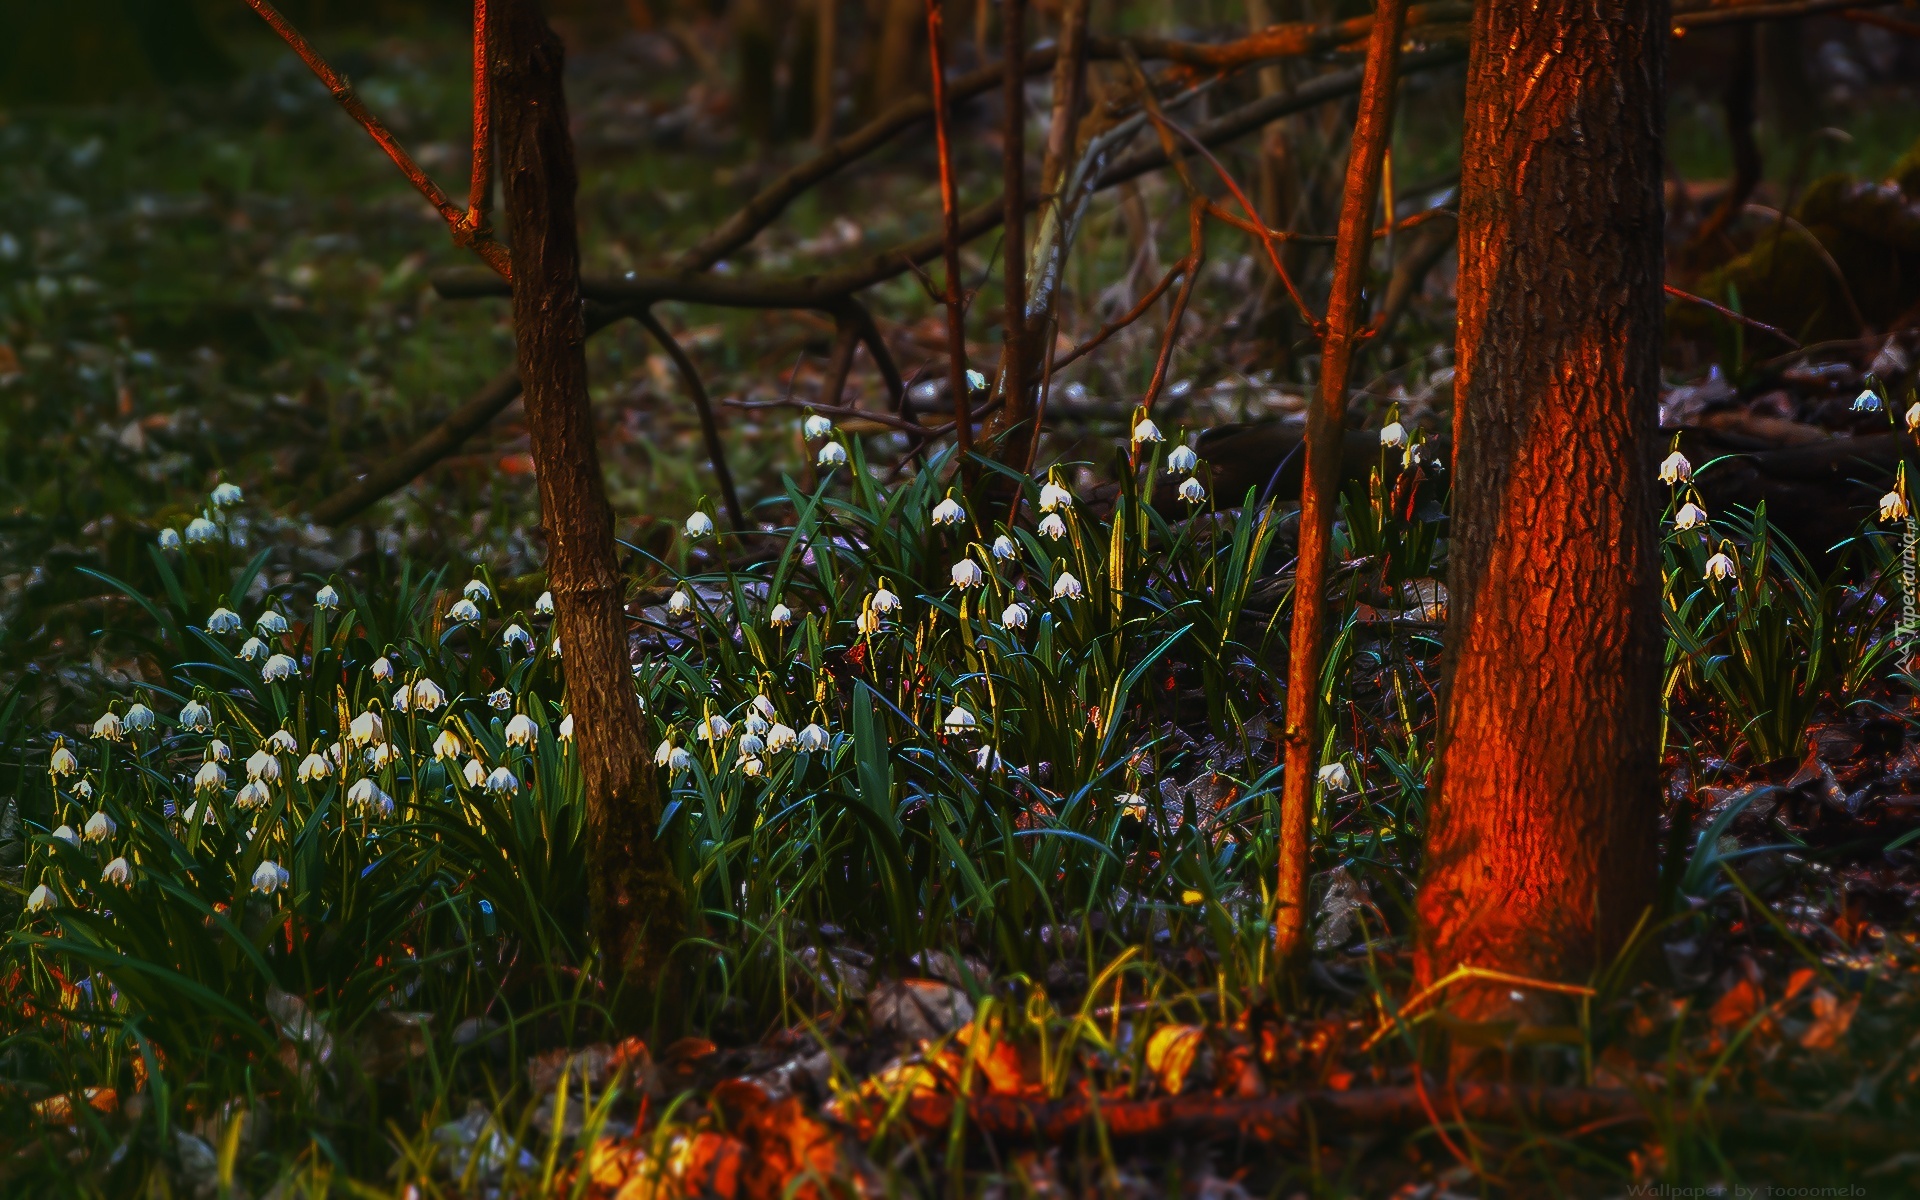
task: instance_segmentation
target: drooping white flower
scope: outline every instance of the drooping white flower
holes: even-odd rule
[[[131,869],[128,861],[123,855],[110,860],[103,869],[100,882],[124,887],[131,883]]]
[[[284,615],[273,609],[268,609],[259,616],[255,623],[256,630],[263,635],[276,637],[286,634],[290,627]]]
[[[287,654],[273,654],[262,667],[262,680],[268,682],[274,682],[297,677],[298,673],[298,662]]]
[[[55,840],[77,848],[81,842],[79,834],[69,825],[64,823],[53,831],[51,837]]]
[[[1200,459],[1196,452],[1190,447],[1181,444],[1169,452],[1166,461],[1166,468],[1169,474],[1195,471]]]
[[[508,745],[523,748],[533,746],[537,739],[537,727],[530,717],[524,713],[515,715],[507,724],[505,732],[505,739]]]
[[[967,386],[971,392],[980,392],[985,390],[987,386],[987,379],[983,372],[970,368],[966,372]]]
[[[803,436],[810,441],[826,437],[833,430],[833,424],[830,419],[822,415],[815,413],[807,416],[803,423]]]
[[[265,809],[271,801],[271,794],[266,782],[259,780],[251,780],[236,792],[234,803],[237,808],[244,810]]]
[[[376,682],[384,683],[390,680],[394,673],[394,665],[388,657],[383,656],[376,659],[371,666],[371,675]]]
[[[563,656],[561,637],[556,635],[552,640],[548,648],[548,653],[550,657],[558,659]]]
[[[353,718],[349,725],[347,741],[354,746],[358,746],[385,740],[384,723],[378,712],[368,709]]]
[[[1040,495],[1040,509],[1044,512],[1052,512],[1069,508],[1074,498],[1066,488],[1050,481],[1043,485]]]
[[[1005,627],[1011,629],[1023,629],[1028,625],[1029,613],[1025,605],[1015,602],[1007,606],[1001,614],[1000,623]]]
[[[243,498],[242,489],[230,482],[222,482],[214,487],[210,496],[211,502],[217,507],[224,508],[239,504]]]
[[[1197,478],[1189,476],[1179,487],[1178,494],[1183,500],[1191,504],[1203,503],[1206,498],[1206,490]]]
[[[91,728],[91,737],[116,742],[122,739],[124,733],[122,720],[117,714],[108,711],[95,720]]]
[[[717,714],[707,717],[696,726],[696,733],[700,740],[724,740],[729,734],[733,725],[724,717]]]
[[[998,751],[989,745],[982,745],[973,752],[972,759],[976,770],[983,772],[996,773],[1004,769],[1004,763]]]
[[[425,713],[434,713],[446,703],[446,694],[440,686],[430,679],[422,678],[413,685],[411,698],[414,708]]]
[[[432,747],[435,758],[441,760],[455,760],[464,753],[464,744],[457,734],[450,728],[443,728],[434,740]]]
[[[1137,447],[1143,444],[1163,442],[1165,439],[1157,425],[1149,418],[1143,416],[1133,427],[1131,434],[1131,444]]]
[[[798,735],[794,729],[787,725],[775,722],[767,732],[765,740],[766,749],[769,754],[778,754],[792,748],[796,743]]]
[[[659,743],[654,756],[655,766],[666,766],[674,748],[671,735]]]
[[[670,596],[667,603],[667,611],[674,616],[682,616],[691,611],[692,605],[691,597],[684,588],[677,588]]]
[[[1677,530],[1689,530],[1708,523],[1708,514],[1700,506],[1692,502],[1686,502],[1674,515],[1674,525]]]
[[[764,691],[756,694],[750,703],[750,708],[762,716],[770,719],[777,716],[777,708]]]
[[[190,544],[207,544],[218,540],[220,533],[218,526],[204,516],[199,516],[190,521],[185,529],[185,541]]]
[[[251,882],[253,890],[263,895],[270,895],[286,887],[291,881],[291,874],[273,860],[263,860],[251,875]]]
[[[738,756],[743,759],[756,756],[765,751],[766,745],[761,737],[749,732],[741,737],[738,742]]]
[[[470,624],[479,624],[483,619],[481,611],[473,601],[463,597],[452,605],[446,615],[449,620]]]
[[[397,712],[403,713],[408,712],[411,706],[411,688],[403,683],[399,688],[395,690],[390,699],[391,706]]]
[[[765,764],[761,758],[742,754],[737,760],[737,765],[746,777],[758,777],[764,774]]]
[[[501,633],[501,644],[510,654],[516,652],[531,653],[534,647],[533,636],[519,624],[515,623],[510,625]]]
[[[365,760],[370,770],[379,771],[396,762],[400,757],[400,750],[391,742],[379,742],[368,747],[365,753]]]
[[[318,753],[311,753],[301,760],[296,774],[302,783],[312,783],[323,779],[331,773],[332,768],[327,758]]]
[[[117,823],[103,811],[97,811],[83,824],[82,833],[87,841],[100,842],[112,837],[117,830]]]
[[[1905,424],[1909,432],[1920,432],[1920,402],[1910,406],[1905,415]]]
[[[316,608],[327,611],[337,610],[341,601],[339,593],[332,585],[324,585],[315,593],[314,604]]]
[[[764,735],[770,727],[770,722],[759,712],[750,710],[744,719],[743,726],[746,733],[755,736]]]
[[[962,524],[966,516],[964,508],[952,497],[948,497],[935,506],[931,514],[931,522],[937,526],[952,526]]]
[[[535,602],[534,610],[536,615],[549,616],[554,613],[554,602],[551,590],[542,592]]]
[[[1905,519],[1909,514],[1909,506],[1898,490],[1885,493],[1879,502],[1879,518],[1883,521],[1891,521]]]
[[[236,657],[244,661],[252,662],[269,656],[270,648],[261,638],[254,636],[247,639],[236,653]]]
[[[1351,789],[1351,779],[1343,763],[1336,761],[1323,765],[1317,772],[1317,780],[1330,791],[1343,792]]]
[[[90,782],[83,777],[72,785],[72,793],[76,799],[83,801],[91,799],[94,789]]]
[[[1881,397],[1870,387],[1862,390],[1855,398],[1851,407],[1854,412],[1879,412],[1883,407]]]
[[[568,742],[572,740],[574,735],[574,717],[570,712],[563,716],[557,727],[557,734],[559,741]],[[644,712],[644,705],[641,706]]]
[[[817,456],[817,465],[821,467],[832,467],[845,464],[847,460],[847,453],[844,446],[835,440],[823,444]]]
[[[513,696],[507,688],[501,687],[490,693],[487,698],[488,705],[498,711],[505,711],[511,708],[513,703]]]
[[[956,704],[943,721],[943,728],[950,732],[956,732],[974,729],[976,725],[976,721],[972,713],[964,707]]]
[[[859,633],[865,635],[873,635],[882,632],[885,624],[884,620],[880,615],[869,608],[862,611],[856,618],[856,628]]]
[[[685,519],[683,530],[686,537],[693,540],[697,540],[713,535],[715,527],[712,517],[703,511],[695,511]]]
[[[462,593],[464,598],[480,603],[485,603],[493,597],[490,589],[485,582],[476,577],[471,579],[463,586]]]
[[[230,748],[223,740],[216,738],[210,740],[206,746],[207,754],[212,761],[222,763],[229,762],[231,753]]]
[[[485,782],[488,772],[479,759],[475,758],[469,758],[462,769],[462,775],[466,783],[472,787],[479,787]]]
[[[1080,582],[1070,573],[1063,571],[1056,579],[1051,593],[1055,599],[1079,599],[1084,595],[1084,589]]]
[[[685,747],[675,747],[670,751],[667,765],[671,773],[680,773],[688,771],[691,767],[693,760],[690,752]]]
[[[1068,529],[1062,517],[1057,513],[1051,513],[1042,518],[1038,525],[1037,530],[1043,536],[1051,540],[1059,540],[1068,536]]]
[[[222,606],[215,609],[209,616],[206,623],[207,631],[215,635],[225,635],[239,630],[242,626],[243,622],[239,615],[231,610]]]
[[[217,791],[224,787],[228,776],[219,763],[209,760],[200,767],[194,776],[193,785],[197,792]]]
[[[792,625],[794,617],[791,609],[785,603],[776,603],[770,611],[768,618],[770,626],[777,629],[785,629]]]
[[[58,902],[56,894],[44,883],[35,887],[30,894],[26,904],[26,911],[30,913],[37,913],[47,910],[56,906]]]
[[[1018,552],[1014,542],[1009,536],[1003,534],[996,537],[991,548],[991,553],[996,560],[1004,562],[1013,559]]]
[[[279,729],[272,734],[264,741],[264,747],[270,752],[278,754],[290,754],[296,751],[298,747],[295,739],[291,732],[285,729]]]
[[[1387,448],[1399,448],[1405,446],[1408,436],[1404,425],[1397,421],[1389,423],[1380,430],[1379,441],[1381,446]]]
[[[1676,449],[1663,459],[1659,466],[1659,478],[1662,483],[1672,486],[1691,479],[1691,464],[1685,455]]]
[[[496,767],[487,777],[484,786],[488,792],[498,795],[510,795],[516,793],[519,788],[519,781],[506,766]]]
[[[155,715],[152,709],[140,702],[134,702],[128,709],[123,719],[124,729],[129,733],[141,731],[151,728],[155,722]]]
[[[209,707],[196,700],[190,700],[181,710],[178,720],[181,727],[194,732],[203,732],[211,727],[212,713]]]
[[[269,783],[278,782],[282,775],[282,768],[278,758],[263,748],[253,753],[247,760],[245,766],[250,779],[263,780]]]
[[[1710,580],[1724,580],[1734,575],[1736,571],[1736,564],[1730,556],[1723,552],[1715,554],[1706,561],[1704,577]]]
[[[873,611],[882,615],[890,614],[900,609],[902,603],[899,597],[883,584],[873,594],[870,601],[870,606]]]
[[[349,788],[347,795],[347,803],[356,808],[373,810],[383,815],[390,813],[393,809],[393,799],[370,777],[362,777]]]
[[[984,573],[981,567],[970,558],[964,558],[953,564],[950,573],[951,582],[956,588],[965,589],[982,586]]]
[[[815,752],[826,749],[830,744],[831,736],[827,730],[817,723],[810,723],[797,734],[797,744],[800,751]]]
[[[181,547],[182,541],[180,532],[172,527],[162,529],[158,536],[158,546],[164,551],[176,551]]]

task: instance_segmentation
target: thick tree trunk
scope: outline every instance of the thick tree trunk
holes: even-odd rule
[[[593,919],[609,982],[624,982],[623,999],[629,1007],[646,1003],[684,926],[684,903],[676,877],[653,837],[661,806],[631,680],[621,582],[616,565],[612,512],[605,493],[588,400],[575,207],[576,175],[562,80],[563,49],[535,0],[507,0],[499,5],[493,41],[494,109],[511,247],[513,313],[519,371],[537,471],[548,564],[588,809],[589,894]]]
[[[1476,5],[1472,30],[1462,171],[1450,617],[1441,726],[1423,885],[1418,976],[1432,982],[1464,963],[1548,980],[1581,980],[1617,952],[1656,895],[1660,633],[1655,471],[1662,272],[1661,154],[1668,5],[1662,0],[1625,0],[1608,6],[1544,0],[1538,3]],[[1455,989],[1456,1013],[1469,1018],[1533,1013],[1539,1002],[1501,988]]]

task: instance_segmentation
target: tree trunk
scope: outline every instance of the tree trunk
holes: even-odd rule
[[[1549,980],[1583,980],[1618,952],[1656,895],[1661,634],[1655,469],[1662,302],[1661,154],[1668,5],[1662,0],[1627,0],[1607,6],[1547,0],[1474,8],[1462,160],[1450,607],[1441,720],[1423,884],[1419,892],[1418,978],[1429,983],[1466,964]],[[1455,1012],[1467,1020],[1546,1015],[1545,995],[1482,985],[1454,990]]]
[[[661,808],[632,683],[621,582],[616,563],[612,511],[604,490],[588,398],[575,207],[576,175],[562,80],[563,50],[535,0],[507,0],[499,5],[493,41],[494,109],[511,247],[513,319],[548,550],[548,566],[588,810],[589,899],[608,984],[620,983],[627,1014],[646,1001],[684,927],[684,901],[675,874],[653,837]]]

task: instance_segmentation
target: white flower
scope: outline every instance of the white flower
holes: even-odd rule
[[[574,716],[569,712],[560,721],[557,730],[557,735],[560,741],[572,741],[574,734]]]
[[[54,907],[58,903],[54,892],[45,884],[40,884],[33,889],[26,903],[26,910],[30,913],[37,913]]]
[[[963,589],[981,586],[984,579],[984,572],[978,564],[968,557],[952,564],[950,575],[953,586]]]
[[[212,490],[210,498],[212,503],[217,507],[229,507],[240,503],[244,497],[240,488],[230,482],[222,482]]]
[[[403,683],[392,695],[390,701],[391,705],[396,712],[404,713],[410,710],[411,704],[411,688]]]
[[[776,603],[769,613],[768,622],[773,628],[782,629],[790,627],[793,622],[793,614],[791,609],[783,603]]]
[[[209,616],[206,623],[207,632],[217,635],[224,635],[239,630],[243,623],[239,615],[226,607],[217,607]]]
[[[394,673],[394,667],[392,662],[389,658],[382,656],[374,661],[371,667],[371,673],[374,680],[383,683],[391,679]]]
[[[778,754],[792,748],[796,743],[798,735],[794,729],[782,723],[775,722],[766,734],[765,743],[768,754]]]
[[[178,530],[169,527],[161,530],[158,536],[158,545],[164,551],[174,551],[179,549],[182,543],[181,535]]]
[[[212,761],[224,763],[230,760],[230,747],[223,741],[217,738],[209,741],[206,746],[207,752]]]
[[[770,719],[777,716],[777,708],[765,692],[757,693],[750,703],[750,707],[761,715]]]
[[[123,737],[123,726],[121,718],[109,710],[98,718],[91,727],[91,736],[97,739],[103,739],[117,742]]]
[[[369,709],[354,717],[349,725],[347,741],[351,744],[357,746],[384,740],[384,722],[376,711]]]
[[[193,780],[194,789],[198,792],[217,791],[225,785],[227,777],[225,770],[217,762],[209,760],[202,765],[196,773]]]
[[[276,731],[266,739],[264,746],[273,753],[289,754],[294,753],[298,747],[295,739],[291,732],[285,729],[281,729]]]
[[[392,812],[393,802],[391,796],[384,792],[371,777],[363,777],[350,787],[347,794],[347,804],[357,808],[376,810],[383,815]]]
[[[1916,403],[1907,410],[1905,417],[1906,426],[1909,432],[1920,432],[1920,403]]]
[[[273,654],[262,667],[262,679],[268,683],[298,677],[298,662],[290,656],[285,654]]]
[[[1206,490],[1197,478],[1189,476],[1180,486],[1178,490],[1179,496],[1188,503],[1198,504],[1204,501],[1206,497]]]
[[[983,745],[974,751],[972,757],[976,770],[983,772],[998,772],[1004,769],[1004,764],[999,752],[989,745]]]
[[[898,596],[883,585],[872,594],[870,606],[874,612],[884,615],[897,611],[901,606],[901,601]]]
[[[1148,820],[1149,808],[1146,798],[1139,793],[1127,792],[1115,797],[1116,804],[1124,814],[1141,821]]]
[[[1676,449],[1663,459],[1659,466],[1659,478],[1662,483],[1671,486],[1691,479],[1691,464],[1685,455]]]
[[[84,801],[92,798],[94,789],[90,782],[84,778],[75,782],[72,788],[73,795],[79,800]]]
[[[258,636],[248,638],[236,654],[239,659],[250,662],[268,656],[271,648]]]
[[[803,435],[808,440],[817,440],[826,436],[833,430],[833,422],[825,416],[816,413],[808,415],[803,423]]]
[[[297,775],[302,783],[312,783],[322,779],[331,773],[331,766],[326,758],[318,753],[310,753],[299,764]]]
[[[692,599],[684,588],[677,588],[670,596],[667,603],[667,611],[674,616],[683,616],[692,609]]]
[[[762,759],[756,756],[743,755],[737,761],[736,765],[740,768],[744,775],[748,777],[758,777],[764,773],[765,765]]]
[[[1736,565],[1733,559],[1724,553],[1717,553],[1707,560],[1705,567],[1704,577],[1711,580],[1724,580],[1735,574]]]
[[[443,728],[434,741],[432,747],[435,758],[441,760],[455,760],[464,752],[464,745],[456,733],[451,728]]]
[[[1379,435],[1380,445],[1387,448],[1398,448],[1404,446],[1408,440],[1406,428],[1398,420],[1388,424],[1381,429]]]
[[[537,615],[552,615],[554,611],[553,593],[549,590],[542,592],[535,602],[534,610]]]
[[[129,706],[123,720],[124,729],[130,733],[151,728],[155,722],[155,715],[151,709],[143,703],[136,702]]]
[[[810,723],[797,734],[797,744],[800,751],[815,752],[826,749],[830,743],[831,737],[828,731],[817,723]]]
[[[1190,447],[1183,445],[1175,448],[1167,455],[1166,466],[1168,473],[1193,472],[1200,461],[1196,452]]]
[[[1705,524],[1708,520],[1707,512],[1695,503],[1687,502],[1674,515],[1674,525],[1677,530],[1688,530]]]
[[[532,635],[519,624],[515,623],[510,625],[501,633],[501,645],[511,653],[516,651],[530,653],[535,645]]]
[[[822,445],[817,457],[817,465],[823,467],[832,467],[845,464],[847,460],[847,453],[843,445],[835,440]]]
[[[969,368],[966,372],[966,378],[969,391],[978,392],[985,390],[987,382],[986,376],[978,370]]]
[[[398,749],[392,742],[380,742],[368,747],[365,753],[365,759],[370,770],[379,771],[397,761],[401,757]]]
[[[185,540],[190,544],[204,544],[216,541],[219,537],[219,528],[210,520],[202,515],[189,522],[185,530]]]
[[[1879,412],[1883,405],[1880,396],[1870,388],[1865,388],[1856,397],[1852,404],[1852,410],[1856,412]]]
[[[479,624],[482,620],[482,613],[474,602],[463,597],[450,608],[446,615],[449,620],[472,624]]]
[[[1903,519],[1909,515],[1909,506],[1898,490],[1885,493],[1879,502],[1879,517],[1883,522]]]
[[[1057,578],[1052,589],[1052,594],[1055,599],[1078,599],[1083,596],[1084,590],[1080,582],[1072,574],[1063,571]]]
[[[316,593],[314,599],[315,607],[322,610],[331,611],[338,609],[340,602],[340,595],[332,585],[324,585]]]
[[[674,747],[670,736],[661,742],[657,748],[654,757],[655,766],[667,766]]]
[[[522,747],[532,747],[537,739],[537,727],[530,717],[523,713],[515,715],[507,724],[505,732],[505,740],[509,746]]]
[[[884,627],[884,620],[879,614],[869,609],[864,609],[856,619],[856,628],[859,633],[866,635],[871,635],[881,633]]]
[[[477,578],[472,578],[463,586],[462,593],[464,598],[480,603],[488,602],[493,595],[486,583]]]
[[[721,740],[727,737],[732,727],[731,722],[722,716],[716,714],[706,718],[696,726],[696,733],[700,740]]]
[[[446,703],[446,694],[440,686],[430,679],[422,678],[412,686],[412,702],[414,707],[421,712],[432,713],[436,711]]]
[[[766,749],[766,744],[761,737],[749,732],[740,738],[738,744],[738,754],[741,759],[751,758],[760,754]]]
[[[972,713],[964,707],[956,704],[949,713],[943,722],[943,726],[947,731],[954,732],[976,728],[976,722]]]
[[[713,535],[715,527],[712,517],[703,511],[694,511],[685,520],[683,528],[686,537],[693,540],[701,539]]]
[[[770,727],[769,721],[756,711],[749,711],[743,723],[746,734],[757,736],[765,734]]]
[[[131,883],[131,869],[127,859],[122,856],[112,859],[104,868],[101,875],[101,882],[124,887]]]
[[[190,731],[203,732],[211,727],[212,717],[211,710],[205,705],[196,700],[191,700],[182,708],[178,720],[181,727]]]
[[[935,506],[931,514],[932,523],[938,526],[960,525],[965,519],[966,514],[962,506],[954,498],[948,497]]]
[[[548,651],[549,655],[554,658],[562,658],[562,645],[560,637],[555,636],[550,645]]]
[[[486,778],[484,786],[488,792],[498,795],[510,795],[518,791],[519,781],[507,767],[501,766],[493,770]]]
[[[506,687],[500,687],[487,696],[487,704],[496,710],[504,711],[510,708],[513,702],[513,696]]]
[[[290,627],[288,622],[284,616],[276,610],[270,609],[261,614],[256,620],[255,627],[258,632],[270,636],[278,636],[286,634]]]
[[[253,753],[247,760],[245,765],[249,779],[262,780],[270,783],[279,781],[282,775],[282,768],[278,759],[263,748]]]
[[[478,758],[469,758],[462,769],[462,775],[468,786],[479,787],[485,782],[488,772]]]
[[[241,787],[236,793],[234,800],[236,807],[244,810],[263,809],[271,802],[271,794],[265,782],[258,780],[253,780]]]
[[[1131,442],[1135,447],[1147,443],[1159,443],[1165,440],[1157,425],[1149,418],[1143,416],[1133,427],[1131,435]]]
[[[667,765],[671,773],[680,773],[689,770],[693,761],[690,752],[683,747],[674,747],[670,752]]]
[[[1067,537],[1068,531],[1066,524],[1060,515],[1056,513],[1051,513],[1041,519],[1037,531],[1043,536],[1051,540],[1057,540]]]
[[[994,558],[999,561],[1008,561],[1014,558],[1018,551],[1012,539],[1003,534],[996,537],[992,545],[991,552]]]
[[[263,860],[252,874],[251,881],[253,890],[264,895],[270,895],[286,887],[291,881],[291,874],[273,860]]]
[[[1042,487],[1040,497],[1040,507],[1043,512],[1051,512],[1068,508],[1072,502],[1072,494],[1066,489],[1050,481]]]
[[[1343,763],[1336,761],[1323,765],[1317,772],[1317,780],[1330,791],[1344,792],[1351,789],[1351,779]]]
[[[51,835],[54,840],[60,841],[77,848],[80,844],[80,836],[70,825],[62,823]]]
[[[1029,618],[1028,610],[1023,604],[1016,602],[1007,606],[1001,614],[1000,623],[1005,627],[1011,629],[1022,629],[1027,626]]]

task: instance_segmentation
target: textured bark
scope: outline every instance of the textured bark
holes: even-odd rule
[[[621,583],[616,564],[612,512],[605,493],[588,400],[575,207],[576,175],[562,82],[563,50],[535,0],[497,0],[493,46],[495,112],[513,269],[512,303],[518,366],[537,473],[548,564],[588,809],[588,888],[594,927],[610,982],[619,979],[628,1013],[647,1001],[684,926],[684,903],[678,882],[653,836],[659,817],[659,794],[631,681]]]
[[[1463,151],[1449,634],[1425,873],[1419,896],[1419,977],[1426,983],[1465,963],[1543,979],[1580,980],[1612,957],[1656,895],[1660,633],[1655,471],[1662,273],[1661,153],[1668,5],[1662,0],[1627,0],[1609,5],[1543,0],[1476,6],[1472,29]],[[1456,994],[1455,1011],[1470,1018],[1529,1013],[1537,1002],[1485,987]]]

